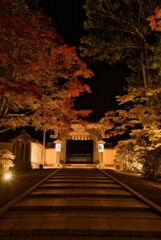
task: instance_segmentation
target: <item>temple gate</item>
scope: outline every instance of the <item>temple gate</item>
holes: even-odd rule
[[[54,142],[60,141],[61,143],[61,151],[57,153],[58,162],[66,164],[71,164],[69,163],[75,164],[79,163],[80,164],[86,163],[91,164],[100,162],[100,155],[98,151],[98,143],[102,138],[101,125],[98,123],[90,123],[86,125],[74,124],[71,125],[71,131],[67,132],[63,132],[63,131],[59,132],[58,139]]]

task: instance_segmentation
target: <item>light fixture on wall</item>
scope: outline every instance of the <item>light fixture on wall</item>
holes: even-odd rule
[[[55,142],[54,140],[55,146],[56,153],[57,152],[61,152],[62,141],[58,140],[56,140]]]

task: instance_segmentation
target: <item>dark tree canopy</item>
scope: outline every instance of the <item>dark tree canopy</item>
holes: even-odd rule
[[[86,9],[87,21],[83,24],[87,34],[81,39],[82,47],[81,45],[82,56],[86,57],[92,61],[98,60],[107,62],[111,64],[121,61],[126,62],[128,66],[132,71],[131,81],[137,85],[143,85],[147,88],[155,73],[155,72],[152,68],[152,58],[156,58],[155,51],[158,40],[158,34],[154,34],[148,24],[147,17],[151,15],[156,7],[160,4],[160,0],[135,0],[137,1],[129,0],[118,0],[114,1],[110,0],[87,0],[85,8]]]

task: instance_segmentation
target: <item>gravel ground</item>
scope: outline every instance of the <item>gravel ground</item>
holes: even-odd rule
[[[44,169],[42,170],[36,169],[23,173],[16,173],[13,175],[13,179],[9,181],[6,181],[1,179],[0,182],[0,207],[7,203],[9,201],[13,199],[19,195],[24,192],[29,188],[40,181],[40,180],[44,178],[57,169]]]
[[[139,174],[126,173],[113,170],[111,170],[103,169],[112,176],[123,182],[125,184],[133,189],[137,192],[141,194],[145,197],[152,201],[161,206],[161,177],[157,182],[153,181],[150,181],[145,179]]]

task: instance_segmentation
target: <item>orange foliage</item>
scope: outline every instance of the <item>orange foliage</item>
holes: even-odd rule
[[[31,123],[39,129],[47,123],[48,128],[52,128],[56,124],[61,125],[60,122],[67,123],[76,120],[78,116],[78,111],[74,110],[74,98],[85,92],[91,93],[88,85],[83,83],[79,78],[89,78],[93,75],[92,71],[88,69],[86,65],[77,55],[75,48],[68,46],[56,32],[53,28],[49,19],[40,12],[31,13],[23,1],[17,0],[3,0],[0,4],[0,8],[2,9],[0,17],[0,39],[1,43],[0,48],[0,66],[2,70],[0,78],[0,86],[1,101],[3,101],[7,94],[8,99],[11,95],[15,105],[11,104],[7,106],[8,111],[3,111],[3,114],[1,115],[0,128],[2,128],[5,120],[9,115],[9,110],[16,114],[22,109],[26,122],[33,122]],[[89,111],[84,110],[82,112],[82,116],[89,114]]]
[[[151,28],[151,29],[157,31],[161,31],[161,8],[159,7],[157,7],[154,12],[155,13],[146,19],[151,22],[149,24]]]

